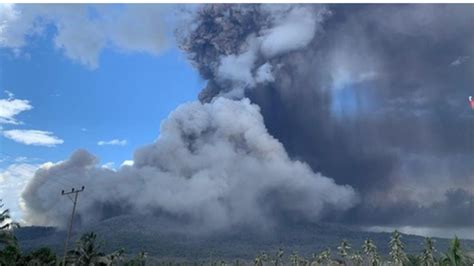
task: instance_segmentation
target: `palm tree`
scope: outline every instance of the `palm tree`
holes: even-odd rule
[[[338,252],[338,253],[341,257],[343,259],[344,263],[346,263],[346,259],[349,255],[351,251],[351,247],[348,241],[344,239],[345,240],[342,240],[341,244],[338,248],[337,246]]]
[[[315,257],[317,263],[320,264],[324,265],[328,265],[332,262],[331,257],[331,252],[329,248],[326,249],[322,251],[322,252],[315,256],[313,254],[313,257]]]
[[[147,255],[144,251],[140,251],[136,256],[126,263],[124,264],[127,266],[145,266]]]
[[[391,250],[389,254],[391,257],[395,265],[403,265],[406,261],[407,263],[408,259],[404,251],[404,246],[401,240],[401,235],[396,229],[392,234],[391,239],[389,243],[390,249]]]
[[[254,265],[257,266],[263,266],[263,261],[261,255],[257,255],[254,261]]]
[[[464,263],[466,259],[461,248],[461,244],[460,241],[456,235],[455,237],[451,242],[451,244],[447,251],[443,256],[442,261],[441,261],[443,265],[457,266],[464,265]]]
[[[261,256],[262,263],[268,262],[270,259],[269,255],[264,251],[262,252],[260,258]]]
[[[362,247],[364,252],[366,255],[367,259],[372,266],[376,266],[380,264],[380,258],[377,252],[377,248],[376,246],[371,239],[366,239]]]
[[[275,266],[278,266],[282,259],[284,254],[284,252],[282,248],[279,248],[279,249],[276,254],[275,259]]]
[[[0,265],[16,265],[21,262],[22,258],[21,252],[17,243],[16,238],[13,233],[13,229],[19,227],[18,223],[12,222],[10,216],[9,209],[2,210],[4,206],[0,198],[0,246],[4,247],[0,252]]]
[[[290,256],[290,261],[293,266],[298,266],[299,264],[299,258],[298,253],[294,251]]]
[[[436,251],[435,247],[434,246],[434,240],[433,240],[429,237],[427,238],[425,238],[425,243],[423,251],[419,259],[422,265],[423,266],[434,266],[435,264],[434,254]]]
[[[363,261],[363,258],[359,251],[356,252],[350,256],[350,260],[352,261],[353,265],[358,266],[362,265]]]
[[[74,258],[75,263],[82,265],[93,265],[101,263],[106,257],[104,253],[100,251],[100,246],[96,242],[97,235],[92,232],[81,235],[81,238],[77,242],[75,249],[69,252],[70,257]]]
[[[9,214],[9,209],[6,209],[2,211],[1,210],[4,206],[4,204],[2,204],[2,200],[0,199],[0,245],[9,246],[11,245],[16,246],[17,242],[15,237],[13,233],[13,229],[18,228],[19,224],[11,221],[10,212]]]
[[[124,253],[125,253],[124,249],[120,249],[118,250],[106,255],[105,259],[102,260],[106,262],[107,262],[108,265],[113,264],[113,265],[117,264],[122,265],[122,264],[124,261]]]

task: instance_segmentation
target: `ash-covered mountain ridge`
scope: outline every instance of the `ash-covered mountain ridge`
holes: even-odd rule
[[[87,227],[83,227],[74,232],[71,243],[84,233],[93,231],[97,234],[102,247],[107,251],[112,251],[123,248],[127,254],[135,254],[141,251],[145,251],[151,256],[161,258],[176,258],[193,260],[198,259],[208,259],[211,253],[214,258],[227,259],[251,259],[263,251],[273,255],[280,247],[288,255],[295,251],[299,254],[310,257],[313,253],[317,253],[329,247],[333,253],[337,252],[337,247],[343,239],[349,240],[354,250],[360,250],[364,240],[368,238],[373,240],[382,256],[388,256],[389,250],[388,243],[390,239],[390,232],[372,232],[362,231],[354,227],[331,223],[294,223],[290,225],[280,225],[259,230],[251,227],[239,227],[210,235],[195,233],[183,234],[172,229],[173,225],[165,221],[152,216],[136,216],[126,215],[111,218]],[[64,231],[51,227],[30,226],[17,229],[16,234],[23,251],[28,251],[45,246],[50,247],[57,252],[62,252],[66,235]],[[416,235],[402,234],[402,239],[405,245],[407,253],[417,255],[422,252],[424,237]],[[436,249],[440,252],[444,252],[448,247],[450,239],[440,238],[434,238]],[[463,249],[467,251],[474,251],[474,240],[462,240]]]

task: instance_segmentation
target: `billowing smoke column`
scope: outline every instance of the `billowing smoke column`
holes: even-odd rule
[[[473,218],[472,201],[474,186],[474,115],[465,100],[472,93],[473,73],[474,6],[470,5],[303,5],[217,5],[206,6],[197,13],[197,20],[194,30],[182,39],[182,46],[208,83],[199,96],[203,103],[220,96],[237,98],[244,95],[260,106],[265,123],[271,135],[281,141],[291,157],[306,161],[313,169],[335,179],[337,183],[349,184],[359,192],[363,201],[337,220],[348,223],[365,225],[470,226]]]
[[[392,5],[204,5],[197,10],[191,28],[178,38],[181,46],[207,83],[197,102],[180,106],[163,124],[157,142],[136,151],[133,166],[125,166],[116,171],[97,167],[97,160],[85,151],[76,151],[69,160],[40,168],[23,194],[27,222],[62,225],[70,206],[64,204],[50,181],[55,177],[83,184],[90,188],[79,210],[81,223],[87,223],[122,214],[138,213],[153,214],[209,231],[224,229],[240,224],[269,225],[291,218],[298,221],[337,221],[365,225],[464,226],[471,224],[474,159],[474,115],[465,102],[474,78],[472,41],[474,37],[474,11],[472,6]]]
[[[356,201],[356,195],[352,187],[336,185],[332,179],[314,173],[306,163],[290,160],[282,145],[267,132],[258,107],[245,99],[237,101],[220,98],[205,105],[198,102],[183,105],[173,112],[162,124],[159,138],[155,143],[136,150],[133,166],[125,166],[116,171],[98,167],[96,158],[84,150],[76,151],[68,160],[52,165],[46,165],[39,169],[23,193],[26,209],[26,220],[34,224],[45,224],[64,225],[71,207],[60,200],[56,185],[50,179],[85,184],[87,188],[78,207],[81,222],[86,224],[119,214],[142,214],[159,213],[167,218],[185,221],[184,225],[206,232],[228,228],[237,225],[269,226],[277,222],[278,216],[295,216],[302,220],[317,221],[327,211],[348,210]]]
[[[205,102],[210,101],[217,96],[221,96],[233,98],[242,98],[246,90],[275,81],[272,69],[284,67],[270,63],[272,59],[276,60],[280,56],[305,48],[321,30],[321,23],[330,13],[327,9],[321,6],[313,5],[302,6],[282,5],[208,5],[197,12],[197,25],[194,31],[181,37],[181,48],[188,52],[191,60],[195,64],[203,78],[209,80],[207,86],[199,95],[200,100]]]

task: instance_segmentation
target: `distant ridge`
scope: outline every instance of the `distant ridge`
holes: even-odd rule
[[[169,232],[169,225],[151,216],[118,216],[80,230],[74,234],[73,241],[82,232],[94,231],[102,242],[105,251],[112,251],[123,247],[126,253],[135,254],[142,250],[155,257],[168,258],[199,259],[208,258],[211,251],[215,258],[232,259],[249,259],[253,258],[262,251],[272,254],[281,247],[289,254],[293,251],[305,256],[309,256],[328,247],[335,253],[342,239],[347,239],[351,244],[353,249],[360,250],[363,242],[366,238],[371,238],[376,244],[381,255],[387,256],[390,233],[359,231],[346,226],[328,223],[306,224],[274,228],[263,233],[259,233],[254,230],[243,228],[236,228],[231,231],[209,236],[195,236]],[[57,252],[61,252],[64,244],[65,233],[52,227],[43,227],[34,226],[17,229],[16,234],[23,251],[27,251],[44,246],[50,247]],[[422,251],[424,237],[420,236],[403,234],[403,240],[405,244],[407,253],[418,255]],[[443,252],[447,249],[450,239],[434,238],[437,251]],[[462,240],[463,249],[471,253],[474,249],[474,240]]]

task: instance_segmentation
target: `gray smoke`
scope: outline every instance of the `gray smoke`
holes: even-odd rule
[[[474,6],[468,5],[275,5],[204,6],[198,13],[195,29],[182,41],[184,49],[208,83],[200,95],[200,100],[205,102],[222,95],[233,97],[243,94],[261,107],[265,123],[271,135],[280,140],[291,157],[307,162],[313,169],[333,178],[339,183],[352,185],[362,195],[362,202],[343,216],[334,216],[330,220],[367,225],[389,224],[394,225],[467,226],[471,224],[473,211],[474,165],[474,114],[468,107],[467,96],[473,94],[474,51],[472,47],[474,18]],[[308,37],[305,41],[299,40],[302,45],[286,46],[296,38],[288,32],[275,38],[269,37],[281,27],[301,38]],[[292,20],[300,20],[299,26],[292,29]],[[274,45],[277,49],[268,49],[265,40]],[[223,71],[233,66],[237,71]]]
[[[88,224],[119,214],[153,214],[182,222],[185,226],[203,232],[222,230],[238,225],[249,225],[257,227],[268,227],[278,222],[280,216],[295,216],[304,221],[317,221],[329,211],[334,212],[347,210],[357,202],[356,192],[350,187],[338,185],[331,179],[315,173],[303,162],[291,160],[281,144],[268,133],[264,125],[258,106],[250,103],[248,99],[237,101],[220,98],[211,103],[203,104],[195,102],[179,106],[162,124],[159,137],[156,142],[136,150],[133,166],[124,166],[116,171],[99,167],[97,159],[85,150],[76,151],[70,158],[62,162],[42,166],[27,186],[22,196],[25,206],[25,220],[33,224],[65,226],[71,205],[61,199],[53,180],[84,184],[86,188],[78,205],[79,223]]]

